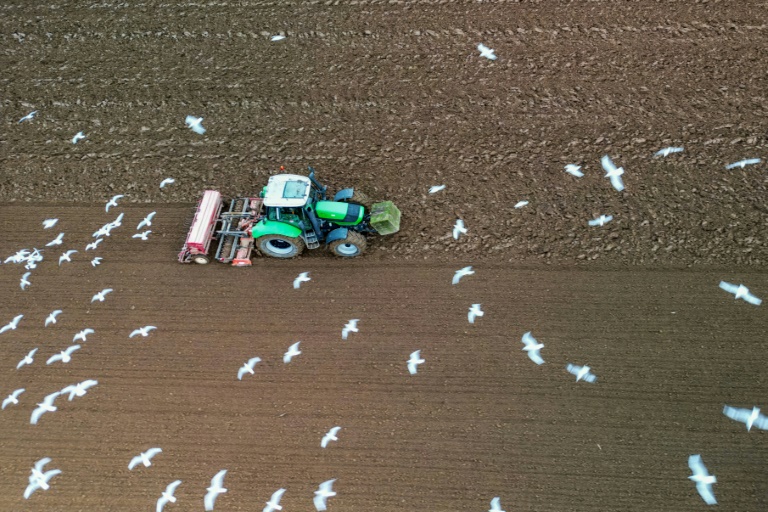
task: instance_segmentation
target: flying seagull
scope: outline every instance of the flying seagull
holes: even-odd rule
[[[286,38],[286,37],[287,36],[278,34],[279,35],[275,35],[271,36],[270,41],[274,42],[282,40]]]
[[[61,390],[62,395],[63,394],[69,393],[69,401],[73,400],[75,396],[80,397],[85,396],[87,390],[94,386],[98,384],[98,381],[90,379],[79,383],[72,385],[67,386]]]
[[[14,330],[17,328],[20,321],[24,316],[25,315],[21,314],[13,318],[11,322],[1,328],[0,329],[0,334],[1,334],[9,330]]]
[[[87,244],[85,251],[93,250],[97,249],[98,245],[102,242],[103,242],[103,238],[98,238],[98,239],[91,243]]]
[[[20,282],[20,289],[24,291],[31,284],[28,280],[31,274],[31,272],[26,272],[26,273],[22,275]]]
[[[194,132],[201,135],[205,133],[206,129],[202,125],[203,117],[197,118],[193,116],[187,115],[185,121],[186,125]]]
[[[129,336],[129,338],[132,338],[138,335],[140,335],[144,337],[148,337],[150,331],[157,329],[157,327],[149,325],[133,330]]]
[[[118,200],[124,197],[124,195],[120,194],[114,196],[106,203],[105,207],[105,211],[108,212],[111,206],[117,207],[118,205]]]
[[[453,229],[453,235],[454,239],[458,240],[460,235],[462,234],[466,234],[467,233],[467,229],[462,219],[457,219]]]
[[[101,302],[104,302],[107,294],[111,293],[114,290],[110,288],[105,288],[93,296],[91,302],[92,303],[97,300]]]
[[[284,355],[283,360],[286,364],[290,362],[294,356],[300,355],[302,353],[298,349],[300,342],[297,342],[290,346],[288,350]]]
[[[452,284],[454,285],[458,284],[462,277],[469,275],[473,275],[475,272],[473,271],[471,266],[468,266],[456,271],[452,280]]]
[[[301,283],[310,281],[311,279],[309,276],[309,272],[303,272],[299,274],[299,276],[294,279],[293,284],[294,289],[299,289],[301,285]]]
[[[590,366],[579,366],[571,364],[568,364],[566,368],[568,372],[576,376],[576,381],[583,380],[590,383],[594,383],[597,379],[597,378],[594,374],[590,373]]]
[[[339,431],[343,428],[339,426],[335,426],[328,431],[323,437],[321,441],[321,447],[325,449],[330,441],[338,441],[337,435]]]
[[[95,267],[100,264],[103,258],[101,257],[95,257],[91,260],[91,264],[94,268]]]
[[[734,294],[736,300],[741,299],[749,303],[757,306],[761,304],[762,300],[751,294],[748,288],[742,284],[736,285],[723,281],[718,284],[720,288],[729,293]]]
[[[62,312],[63,311],[58,309],[51,312],[46,319],[45,322],[44,326],[47,327],[51,324],[55,324],[57,323],[56,319],[58,315],[62,313]]]
[[[347,339],[350,332],[354,332],[355,333],[359,332],[357,325],[359,319],[350,319],[347,323],[342,330],[342,339],[345,340]]]
[[[420,350],[418,350],[410,354],[410,358],[407,362],[409,373],[412,375],[417,373],[417,366],[424,363],[426,361],[420,357]]]
[[[75,250],[68,250],[60,256],[59,261],[59,267],[63,261],[71,262],[71,255],[76,253],[79,251]]]
[[[144,241],[147,241],[149,234],[153,231],[149,230],[146,230],[145,232],[139,233],[133,235],[132,238],[138,238]]]
[[[314,492],[315,496],[313,501],[317,511],[320,512],[327,510],[327,506],[326,502],[328,498],[336,496],[336,492],[332,491],[332,486],[336,479],[332,479],[324,482],[320,484],[318,490]]]
[[[565,167],[565,172],[566,172],[578,178],[580,178],[584,176],[584,174],[581,170],[581,166],[573,164],[567,164]]]
[[[210,511],[214,510],[214,505],[218,495],[227,492],[227,489],[223,487],[223,479],[228,470],[221,470],[212,478],[210,487],[207,488],[207,492],[204,498],[205,511]]]
[[[768,430],[768,417],[760,413],[760,408],[754,406],[752,409],[738,408],[731,407],[726,405],[723,410],[723,414],[733,420],[741,422],[746,424],[747,431],[750,431],[753,425],[762,430]]]
[[[287,489],[281,488],[274,492],[264,508],[262,512],[272,512],[276,510],[280,510],[283,508],[279,504],[282,497],[286,490]]]
[[[489,48],[481,43],[477,45],[477,49],[480,53],[480,56],[486,58],[490,60],[495,60],[498,58],[495,54],[493,49]]]
[[[152,225],[151,221],[154,217],[156,215],[156,211],[152,211],[154,212],[149,213],[138,225],[136,229],[137,231],[141,229],[146,226],[148,227]]]
[[[25,391],[23,387],[12,392],[8,397],[3,400],[1,408],[3,410],[10,404],[18,405],[19,402],[17,397]]]
[[[255,365],[261,361],[261,358],[257,357],[253,357],[248,360],[238,371],[238,380],[242,380],[242,378],[246,373],[255,374],[254,369]]]
[[[168,185],[175,183],[175,179],[171,178],[167,178],[163,180],[162,180],[160,184],[160,188],[163,188]]]
[[[617,168],[608,155],[602,156],[601,163],[603,168],[606,172],[605,177],[609,177],[613,187],[618,191],[624,191],[624,186],[623,181],[621,177],[624,173],[624,169],[620,167]]]
[[[31,365],[34,361],[34,356],[35,354],[38,350],[38,348],[33,348],[17,365],[17,370],[21,368],[22,366],[27,365]]]
[[[30,121],[34,118],[38,111],[33,111],[23,117],[17,122],[20,123],[21,123],[25,121]]]
[[[63,242],[64,233],[62,232],[57,235],[57,237],[50,242],[46,244],[46,247],[56,246],[57,245],[61,245]]]
[[[80,340],[84,342],[88,340],[86,338],[88,334],[96,333],[95,332],[94,330],[90,328],[86,328],[75,335],[73,339],[73,342]]]
[[[443,190],[446,188],[446,185],[434,185],[436,186],[431,186],[429,190],[429,194],[434,194]]]
[[[141,462],[145,467],[149,467],[151,464],[151,459],[156,455],[162,452],[162,449],[155,447],[143,452],[138,455],[133,457],[129,463],[128,468],[130,470],[134,469]]]
[[[528,352],[528,357],[537,364],[540,365],[545,362],[540,354],[540,349],[544,347],[544,345],[540,343],[532,336],[530,331],[523,334],[522,339],[524,346],[523,350]]]
[[[491,509],[487,512],[505,512],[505,511],[501,509],[500,501],[500,497],[494,497],[491,501]]]
[[[24,493],[24,498],[27,499],[38,489],[48,490],[50,487],[49,482],[53,476],[61,474],[61,470],[56,469],[43,472],[43,467],[52,461],[49,457],[46,457],[37,461],[32,469],[31,474],[29,477],[29,484]]]
[[[71,354],[81,348],[77,343],[76,345],[72,345],[63,351],[52,356],[47,360],[46,364],[49,365],[55,362],[60,361],[63,363],[67,363],[71,361]]]
[[[753,158],[751,159],[746,159],[733,163],[726,165],[725,169],[742,168],[748,165],[754,165],[760,163],[762,160],[759,158]]]
[[[666,147],[661,149],[654,154],[654,156],[661,157],[666,157],[671,154],[681,152],[685,149],[682,147]]]
[[[58,408],[52,405],[54,401],[60,394],[59,390],[53,393],[48,395],[44,398],[43,402],[36,404],[39,406],[33,410],[30,421],[31,424],[37,424],[40,418],[44,413],[49,412],[55,412]]]
[[[57,218],[53,218],[49,219],[44,219],[43,224],[44,229],[49,229],[55,226],[57,223],[59,219]]]
[[[529,204],[529,201],[523,200],[521,201],[520,201],[514,205],[514,208],[518,209],[523,207]]]
[[[596,226],[603,226],[609,222],[613,219],[613,217],[609,215],[602,215],[599,217],[588,221],[588,225],[593,227]]]
[[[468,319],[469,323],[474,324],[476,318],[481,317],[485,314],[481,309],[481,304],[472,304],[468,312]]]
[[[156,512],[162,512],[165,505],[169,502],[174,503],[176,502],[176,498],[174,495],[175,489],[183,482],[180,480],[176,480],[168,485],[157,502],[156,508]]]
[[[709,474],[701,459],[701,455],[689,455],[688,466],[694,474],[688,478],[696,483],[697,490],[702,498],[708,505],[713,505],[717,503],[712,490],[712,484],[716,483],[716,477]]]
[[[82,131],[80,131],[71,139],[72,144],[76,144],[79,140],[85,139],[86,137]]]

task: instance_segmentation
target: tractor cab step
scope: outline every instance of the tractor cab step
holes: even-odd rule
[[[317,235],[314,230],[307,230],[304,235],[304,239],[307,249],[313,249],[318,248],[320,245]]]

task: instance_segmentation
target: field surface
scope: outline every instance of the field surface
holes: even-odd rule
[[[719,510],[754,511],[768,508],[768,444],[765,433],[724,417],[722,406],[762,407],[768,392],[763,345],[768,325],[764,311],[718,289],[720,280],[746,284],[758,297],[768,298],[765,163],[727,170],[729,162],[766,157],[768,24],[764,2],[592,1],[356,1],[116,2],[16,0],[0,6],[0,258],[43,245],[64,231],[64,244],[47,249],[25,292],[19,286],[23,265],[0,264],[0,325],[23,313],[18,329],[0,334],[0,397],[24,387],[18,403],[0,411],[0,511],[151,511],[167,483],[183,480],[166,512],[203,510],[203,495],[216,471],[228,469],[216,511],[259,511],[275,489],[285,488],[284,512],[313,510],[313,491],[325,480],[337,478],[329,511],[485,511],[494,495],[511,511],[690,511],[706,508],[688,477],[687,457],[698,452],[717,479]],[[176,264],[191,209],[203,190],[213,188],[229,195],[254,195],[279,168],[303,175],[310,164],[332,192],[348,186],[397,203],[404,215],[400,233],[372,241],[364,258],[344,262],[317,251],[288,263],[256,258],[251,269]],[[83,397],[57,399],[58,410],[30,426],[30,413],[45,395],[86,379],[100,382]],[[63,472],[27,501],[22,496],[33,463],[46,456]],[[86,326],[96,330],[66,364],[45,362]],[[94,251],[84,251],[94,230],[125,212],[124,223]],[[599,163],[604,154],[625,169],[623,192],[613,189]],[[520,339],[529,330],[544,346],[541,367],[526,357]],[[127,470],[130,458],[155,445],[163,449],[150,466]],[[131,239],[135,226],[149,211],[158,211],[148,241]],[[591,365],[597,383],[578,382],[564,369],[567,363]],[[254,374],[237,381],[238,367],[255,355],[262,358]],[[183,126],[187,114],[204,117],[205,136]],[[360,318],[360,330],[343,342],[340,329],[351,318]],[[338,440],[323,450],[319,440],[332,426],[342,426]],[[477,272],[452,287],[452,272],[468,264]],[[457,241],[449,234],[457,217],[465,221],[469,232]],[[410,376],[406,360],[417,349],[426,361]],[[482,59],[475,48],[481,42],[497,51],[497,61]],[[486,314],[470,326],[466,310],[479,302]],[[284,365],[282,354],[298,340],[303,353]],[[113,194],[125,194],[120,206],[105,214],[103,204]],[[149,337],[128,338],[133,328],[157,325]],[[603,227],[589,227],[587,221],[604,214],[615,218]],[[294,291],[292,280],[306,270],[313,280]],[[35,362],[16,371],[16,364],[35,347]],[[113,287],[105,302],[90,303],[94,292]],[[665,146],[683,146],[682,153],[653,157]],[[581,165],[584,178],[564,173],[565,164]],[[78,250],[71,263],[56,264],[66,249]],[[56,325],[43,327],[53,309],[63,310]],[[41,222],[53,216],[60,224],[44,232]],[[177,182],[160,190],[166,176]]]

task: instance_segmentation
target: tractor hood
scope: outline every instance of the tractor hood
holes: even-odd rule
[[[340,225],[354,225],[358,224],[363,220],[364,214],[364,208],[356,204],[341,202],[321,200],[316,203],[315,208],[315,212],[318,218]]]

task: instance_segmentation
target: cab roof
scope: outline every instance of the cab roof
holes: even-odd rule
[[[273,175],[269,178],[264,199],[264,205],[268,207],[302,207],[307,203],[311,189],[311,182],[308,177],[290,174]]]

